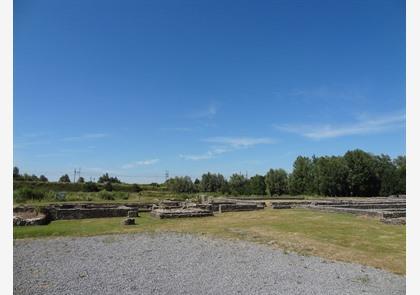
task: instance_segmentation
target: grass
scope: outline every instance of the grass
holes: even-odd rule
[[[72,220],[55,221],[45,226],[14,227],[14,239],[68,236],[87,236],[103,234],[108,234],[142,232],[173,232],[203,234],[222,238],[246,240],[259,243],[305,255],[313,255],[335,260],[357,263],[383,269],[399,274],[405,274],[405,226],[384,224],[376,219],[348,214],[322,212],[305,209],[277,210],[267,208],[259,211],[223,213],[214,217],[183,219],[170,219],[162,220],[151,217],[148,213],[143,213],[136,221],[138,225],[130,226],[121,225],[122,218],[115,218]]]

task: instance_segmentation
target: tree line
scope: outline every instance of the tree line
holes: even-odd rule
[[[235,173],[227,180],[222,174],[210,173],[203,174],[201,179],[195,179],[194,183],[189,176],[175,177],[167,180],[166,184],[169,190],[180,193],[209,192],[238,195],[280,195],[285,194],[298,195],[353,196],[367,197],[376,196],[386,196],[396,194],[406,194],[406,156],[399,156],[394,159],[387,155],[376,155],[357,149],[347,152],[342,156],[334,156],[308,157],[298,156],[294,162],[292,172],[288,173],[283,169],[271,169],[264,175],[256,175],[249,178],[239,173]]]
[[[45,182],[49,182],[48,178],[46,176],[42,175],[38,176],[34,175],[35,174],[30,175],[26,173],[22,174],[20,174],[19,168],[15,166],[13,169],[13,179],[17,181],[26,181]],[[109,183],[119,183],[117,184],[123,183],[116,177],[111,177],[107,174],[109,173],[106,173],[101,176],[98,179],[97,183],[102,183],[100,184]],[[69,183],[71,182],[70,178],[68,174],[63,174],[65,175],[60,176],[58,180],[58,182],[63,183]],[[84,178],[83,177],[79,177],[76,182],[79,183],[84,183],[86,182]]]
[[[164,183],[168,190],[178,193],[208,192],[237,195],[280,195],[284,194],[299,195],[350,196],[385,196],[395,194],[405,194],[406,188],[406,156],[399,156],[393,159],[387,155],[376,155],[357,149],[346,153],[342,156],[334,156],[308,157],[298,156],[294,162],[292,172],[288,173],[283,169],[271,169],[264,175],[256,175],[249,178],[239,173],[234,173],[227,180],[222,174],[209,172],[202,175],[201,179],[197,179],[193,182],[188,176],[170,178]],[[113,191],[115,186],[121,184],[121,180],[106,173],[99,177],[97,183],[90,181],[85,182],[82,176],[76,181],[82,186],[82,190],[93,192],[101,190],[98,186],[108,191]],[[13,179],[19,181],[48,182],[47,178],[43,175],[38,176],[25,174],[21,175],[18,168],[14,166],[13,173]],[[58,183],[71,183],[69,175],[65,174],[60,177]],[[137,192],[141,190],[140,186],[133,184],[131,190]]]

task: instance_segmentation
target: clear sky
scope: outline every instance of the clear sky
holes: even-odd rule
[[[16,0],[14,4],[14,163],[22,172],[44,174],[52,180],[67,172],[71,177],[75,168],[81,168],[81,175],[88,179],[107,172],[129,182],[163,182],[166,169],[170,176],[188,175],[194,178],[207,171],[220,172],[227,176],[235,172],[264,174],[269,168],[283,168],[290,172],[297,155],[338,155],[356,147],[377,154],[385,153],[394,156],[405,154],[405,4],[403,0],[303,1],[258,1],[84,0],[61,1],[51,0]]]

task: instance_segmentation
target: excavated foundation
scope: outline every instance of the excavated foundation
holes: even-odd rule
[[[151,211],[151,215],[155,217],[163,219],[166,218],[175,218],[196,217],[202,217],[213,216],[213,212],[208,210],[197,208],[179,208],[175,209],[155,209]]]

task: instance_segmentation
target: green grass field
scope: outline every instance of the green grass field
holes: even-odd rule
[[[405,226],[384,224],[376,219],[348,214],[336,213],[327,213],[305,209],[277,210],[268,208],[260,211],[223,213],[213,217],[197,218],[173,219],[162,220],[151,217],[149,213],[142,213],[134,226],[123,226],[121,222],[123,218],[111,218],[55,221],[45,226],[14,227],[14,239],[71,236],[90,236],[94,235],[143,232],[175,232],[201,234],[230,239],[240,239],[259,243],[305,255],[314,255],[329,259],[358,263],[383,269],[399,274],[405,274]]]

